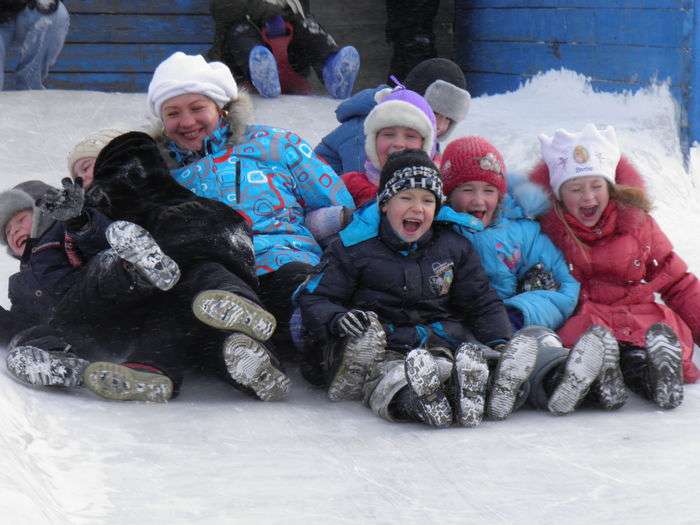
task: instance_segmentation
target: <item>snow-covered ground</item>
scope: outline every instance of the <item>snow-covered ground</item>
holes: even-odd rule
[[[355,403],[332,404],[293,372],[294,386],[288,402],[266,404],[251,400],[222,383],[199,377],[187,378],[182,396],[167,405],[105,402],[83,391],[61,392],[31,389],[14,382],[0,362],[0,520],[4,523],[438,523],[698,523],[697,488],[700,484],[700,386],[688,386],[683,406],[664,413],[636,397],[616,414],[586,408],[564,419],[525,409],[502,423],[486,422],[474,430],[455,428],[438,432],[416,424],[389,424]],[[546,73],[514,93],[474,99],[467,119],[454,133],[484,135],[501,150],[511,171],[525,171],[538,160],[538,133],[552,134],[559,126],[574,131],[589,122],[615,125],[623,150],[643,172],[657,206],[654,214],[692,269],[700,271],[698,166],[685,170],[678,139],[676,107],[664,85],[626,96],[594,93],[584,77],[565,71]],[[80,92],[0,92],[0,190],[34,177],[56,184],[66,173],[65,158],[72,145],[89,132],[104,127],[140,128],[146,123],[145,96]],[[257,122],[294,129],[313,144],[334,127],[335,100],[317,97],[286,97],[276,100],[256,99]],[[17,262],[4,254],[0,258],[1,282],[17,269]],[[0,302],[9,306],[4,290]]]

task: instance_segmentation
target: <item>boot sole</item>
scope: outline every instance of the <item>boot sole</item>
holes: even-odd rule
[[[206,290],[198,294],[193,301],[192,310],[196,318],[207,325],[218,329],[243,333],[259,341],[266,341],[272,336],[276,327],[276,321],[273,315],[258,305],[236,294],[221,290]]]
[[[494,420],[505,420],[512,412],[521,386],[530,376],[534,368],[538,349],[537,340],[527,334],[516,334],[508,344],[500,358],[494,375],[494,379],[487,405],[487,417]]]
[[[223,356],[229,375],[240,386],[252,390],[258,398],[264,401],[271,401],[280,400],[286,397],[289,391],[290,381],[287,376],[274,366],[266,349],[256,341],[241,333],[237,333],[228,337],[224,345]]]
[[[248,64],[251,82],[261,96],[268,98],[275,98],[281,95],[281,87],[279,77],[278,66],[273,54],[266,48],[258,46],[251,51]]]
[[[165,254],[147,230],[133,223],[126,221],[116,221],[108,226],[105,233],[107,241],[119,257],[131,263],[142,276],[154,286],[163,291],[170,290],[178,281],[180,277],[180,271],[176,262]]]
[[[363,386],[373,367],[385,359],[386,351],[386,335],[375,314],[370,313],[370,326],[365,334],[359,337],[349,339],[344,347],[339,366],[328,388],[328,398],[332,401],[363,400]]]
[[[77,387],[83,385],[83,373],[90,362],[76,357],[68,357],[53,353],[31,346],[20,346],[9,351],[6,360],[8,371],[16,378],[26,384],[38,386]]]
[[[485,408],[485,396],[488,380],[489,370],[482,353],[478,346],[467,343],[459,348],[456,353],[453,371],[453,379],[456,389],[458,413],[456,415],[456,420],[461,426],[470,428],[475,427],[481,423]]]
[[[652,387],[653,400],[661,409],[673,409],[681,405],[683,400],[682,365],[682,349],[678,338],[671,328],[662,323],[657,323],[650,328],[646,335],[646,346],[648,354],[650,380]]]
[[[548,410],[556,415],[565,415],[571,413],[588,392],[593,382],[601,373],[605,350],[601,338],[602,332],[593,327],[584,333],[571,350],[566,362],[563,378],[550,397],[548,404]]]
[[[453,420],[453,415],[451,407],[442,389],[437,366],[432,356],[427,350],[419,348],[412,350],[405,358],[405,373],[408,384],[418,401],[425,423],[431,426],[442,428],[450,426]]]
[[[337,99],[343,99],[349,97],[351,93],[360,68],[360,58],[359,54],[355,48],[351,46],[346,46],[338,51],[338,54],[332,59],[336,61],[333,68],[327,73],[325,67],[323,71],[323,79],[324,85],[331,96]]]
[[[618,343],[612,333],[607,329],[601,327],[601,339],[604,349],[603,367],[600,375],[594,382],[592,386],[592,390],[596,395],[602,407],[608,410],[616,410],[624,406],[628,398],[628,392],[625,385],[620,365],[620,352]]]
[[[84,383],[87,388],[99,396],[109,400],[127,401],[166,402],[172,397],[173,389],[173,383],[167,376],[157,373],[143,372],[114,363],[104,362],[94,362],[87,367],[84,374]]]

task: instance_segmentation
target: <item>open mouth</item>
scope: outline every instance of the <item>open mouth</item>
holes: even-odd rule
[[[422,225],[422,221],[414,220],[410,219],[406,219],[402,221],[403,229],[408,233],[412,234],[417,232]]]
[[[589,207],[582,207],[580,208],[581,216],[585,219],[590,220],[596,217],[596,215],[598,211],[598,206],[593,206]]]
[[[470,211],[469,213],[476,218],[480,220],[482,220],[484,217],[486,213],[486,211],[482,210],[477,210],[479,211],[474,210],[476,211]]]
[[[200,136],[201,130],[202,129],[186,132],[181,133],[184,138],[188,140],[192,140],[197,138]]]

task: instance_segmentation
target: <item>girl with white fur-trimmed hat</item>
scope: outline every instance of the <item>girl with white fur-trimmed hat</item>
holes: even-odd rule
[[[625,385],[662,408],[675,408],[681,404],[683,397],[683,382],[694,383],[700,377],[700,373],[692,361],[693,344],[700,341],[700,283],[673,249],[672,245],[649,213],[651,207],[641,175],[628,159],[621,155],[614,127],[599,129],[589,123],[579,133],[557,130],[553,136],[539,135],[543,160],[530,174],[530,179],[550,190],[551,209],[539,218],[543,230],[563,252],[575,277],[582,285],[576,312],[558,332],[565,346],[570,345],[594,323],[609,328],[603,372],[591,389],[595,400],[606,409],[619,408],[626,398]],[[658,292],[665,303],[654,300]]]
[[[366,162],[363,171],[351,172],[342,175],[343,181],[352,195],[358,208],[376,197],[381,171],[389,155],[407,149],[421,149],[429,155],[435,163],[439,163],[436,144],[436,123],[435,114],[425,99],[417,93],[400,85],[393,89],[388,88],[375,94],[375,98],[378,102],[364,121]]]

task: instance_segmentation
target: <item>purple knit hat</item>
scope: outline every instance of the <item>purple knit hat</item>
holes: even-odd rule
[[[431,158],[435,155],[436,121],[434,112],[424,97],[399,84],[395,89],[388,88],[375,93],[377,104],[367,116],[364,123],[365,139],[365,151],[368,159],[376,168],[380,170],[378,155],[376,149],[376,136],[381,129],[396,126],[400,126],[416,130],[423,138],[423,149]]]

